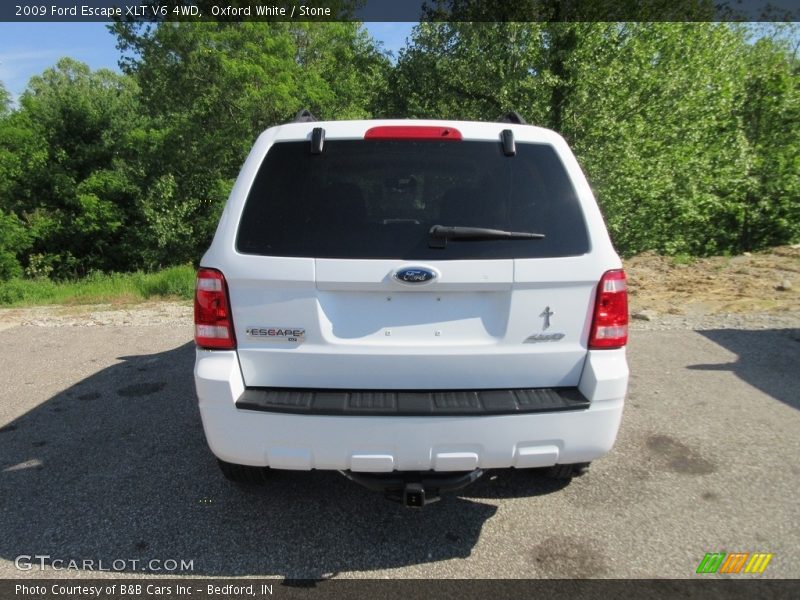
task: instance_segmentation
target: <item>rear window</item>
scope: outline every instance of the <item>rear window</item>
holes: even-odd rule
[[[322,154],[311,155],[309,141],[275,143],[265,157],[246,201],[237,236],[237,248],[240,253],[276,256],[360,259],[444,260],[555,257],[580,255],[589,251],[587,230],[576,193],[554,149],[550,145],[516,143],[516,156],[504,156],[499,142],[386,140],[326,140]],[[429,248],[429,228],[434,225],[480,227],[545,234],[544,240],[448,241],[446,248]]]

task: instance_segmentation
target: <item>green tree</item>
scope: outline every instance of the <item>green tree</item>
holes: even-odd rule
[[[7,111],[0,115],[0,280],[20,276],[23,271],[22,263],[27,261],[27,253],[33,243],[35,234],[28,222],[20,219],[18,215],[33,205],[29,174],[41,173],[47,161],[47,149],[45,140],[36,132],[28,116],[19,111]]]
[[[19,277],[22,273],[22,268],[18,259],[18,254],[27,250],[30,246],[31,242],[29,233],[20,220],[12,213],[5,213],[0,209],[0,281],[14,277]]]
[[[4,85],[0,81],[0,117],[4,116],[10,111],[11,103],[11,97]]]
[[[123,69],[139,81],[142,105],[147,107],[148,127],[136,132],[141,153],[138,170],[148,192],[142,199],[141,212],[146,216],[142,245],[148,248],[146,259],[151,266],[197,259],[209,242],[222,207],[245,156],[259,133],[269,126],[288,121],[302,106],[310,109],[321,118],[351,118],[371,116],[390,64],[359,23],[284,23],[238,22],[232,23],[164,23],[155,28],[121,22],[113,26],[124,54]]]
[[[737,242],[737,223],[742,207],[747,152],[737,115],[744,69],[743,56],[747,48],[741,28],[715,23],[665,23],[661,24],[598,24],[583,32],[571,58],[574,74],[561,128],[576,150],[594,185],[616,244],[626,255],[650,249],[668,253],[710,254],[733,250]]]
[[[400,52],[397,64],[391,75],[384,102],[391,116],[417,118],[490,119],[510,110],[518,110],[534,122],[542,122],[547,112],[547,87],[539,76],[545,50],[542,41],[544,25],[536,23],[453,23],[423,23],[414,29],[410,44]]]
[[[134,222],[136,187],[128,178],[128,162],[135,154],[135,149],[125,145],[139,111],[134,80],[107,70],[92,71],[84,64],[65,57],[41,75],[33,77],[21,98],[19,109],[4,119],[0,137],[0,189],[3,193],[2,208],[14,212],[27,226],[32,239],[31,253],[58,277],[82,275],[94,269],[103,270],[130,268],[133,259],[130,230],[122,224]]]
[[[455,118],[490,120],[509,110],[517,110],[532,123],[557,130],[569,141],[588,173],[618,248],[626,255],[650,249],[668,253],[710,254],[752,248],[796,238],[797,170],[796,102],[797,62],[786,51],[748,43],[746,26],[722,23],[601,23],[597,22],[497,23],[424,23],[415,28],[410,45],[402,51],[387,90],[386,104],[396,116]],[[698,10],[708,10],[707,4],[698,3]],[[531,2],[540,8],[548,2]],[[469,0],[461,4],[474,8]]]
[[[746,173],[747,177],[746,195],[739,230],[739,248],[748,250],[783,244],[800,239],[800,139],[797,132],[797,125],[800,121],[800,88],[798,81],[800,66],[797,56],[797,27],[784,32],[778,30],[775,34],[762,37],[750,47],[746,57],[747,65],[740,116],[749,150]]]

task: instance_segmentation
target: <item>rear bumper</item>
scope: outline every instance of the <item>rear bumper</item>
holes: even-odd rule
[[[578,389],[590,403],[588,408],[568,411],[468,416],[457,415],[377,416],[292,414],[238,409],[235,404],[245,390],[235,351],[196,351],[195,380],[203,425],[210,448],[218,458],[232,463],[295,470],[326,469],[362,472],[421,471],[469,471],[477,468],[536,467],[591,461],[607,453],[613,445],[621,419],[628,375],[624,349],[589,352]]]
[[[575,388],[539,388],[496,390],[418,391],[348,390],[331,389],[247,388],[235,403],[238,409],[295,414],[349,416],[482,416],[493,414],[512,414],[587,409],[590,402]]]

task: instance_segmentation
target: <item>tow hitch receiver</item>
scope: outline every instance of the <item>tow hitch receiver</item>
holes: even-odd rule
[[[420,483],[407,483],[403,491],[403,503],[406,507],[413,508],[422,508],[426,503],[426,496],[425,489]]]
[[[425,472],[361,473],[363,472],[339,471],[347,478],[373,491],[383,492],[386,498],[392,501],[398,502],[410,508],[421,508],[426,505],[440,500],[442,493],[454,491],[461,489],[472,483],[484,474],[482,468],[467,472],[455,472],[439,473],[431,471]]]

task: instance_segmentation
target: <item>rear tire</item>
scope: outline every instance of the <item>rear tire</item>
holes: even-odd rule
[[[550,479],[559,480],[569,480],[575,477],[584,475],[588,470],[590,463],[586,462],[587,463],[563,464],[555,465],[544,470],[544,476]]]
[[[219,467],[226,479],[238,484],[251,485],[262,485],[265,483],[269,469],[266,467],[256,467],[245,465],[240,465],[226,462],[218,459],[218,463]]]

